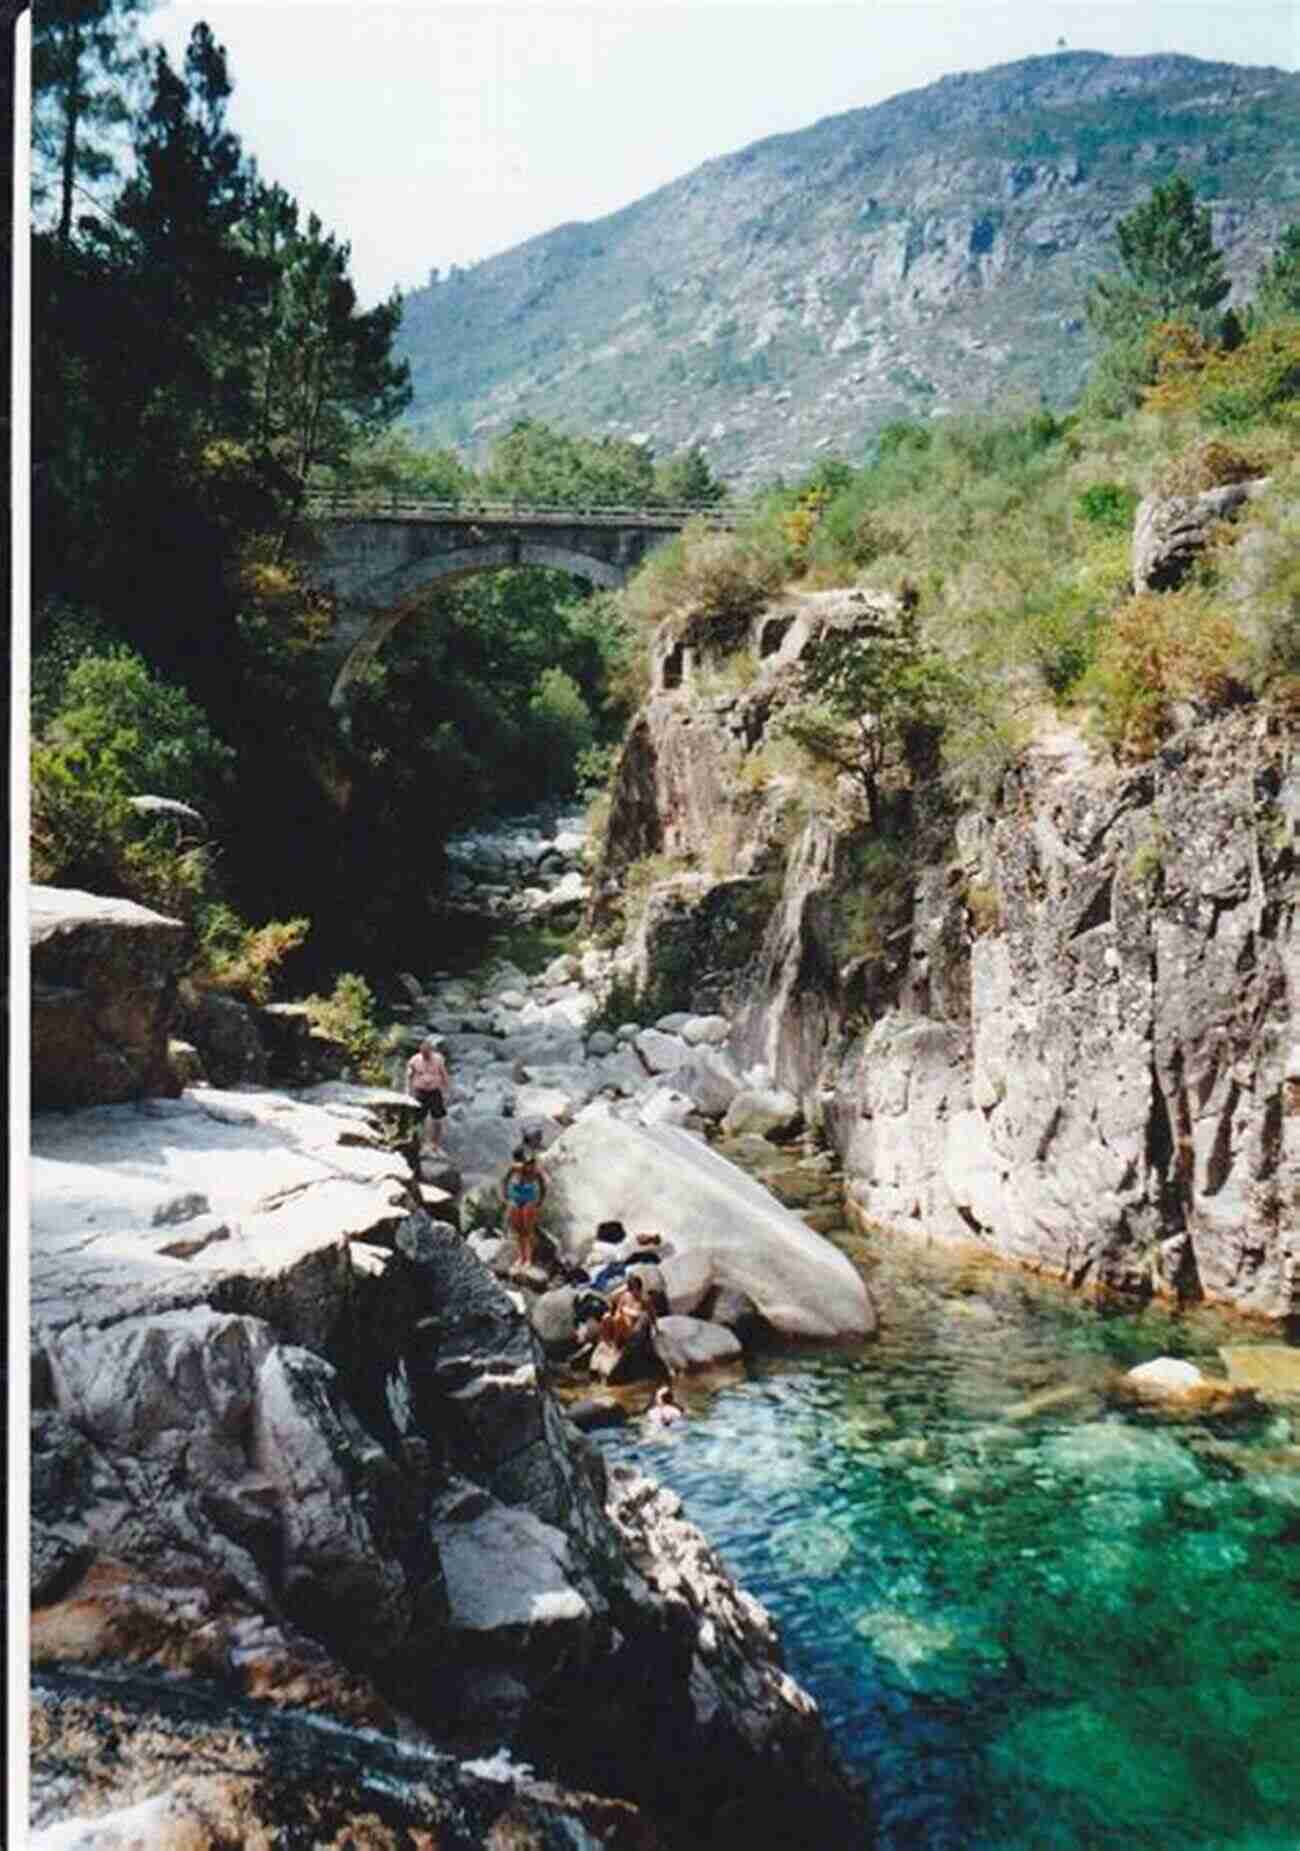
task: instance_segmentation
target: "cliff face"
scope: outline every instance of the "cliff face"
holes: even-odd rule
[[[606,878],[653,840],[691,870],[653,893],[641,929],[642,968],[652,976],[667,963],[688,993],[700,973],[742,1018],[733,1051],[797,1092],[842,1155],[850,1200],[864,1217],[893,1230],[983,1241],[1003,1256],[1082,1286],[1203,1295],[1279,1321],[1300,1314],[1300,936],[1295,869],[1300,825],[1300,771],[1293,720],[1245,709],[1187,728],[1147,764],[1119,771],[1066,729],[1040,738],[1006,779],[992,814],[969,813],[934,835],[902,881],[881,882],[864,850],[863,826],[826,792],[792,820],[778,780],[757,797],[745,769],[808,628],[838,608],[841,622],[860,614],[861,593],[794,600],[795,620],[753,688],[729,701],[701,702],[688,683],[655,693],[635,728],[611,815]],[[736,883],[767,894],[719,972],[704,954],[710,910]],[[748,847],[734,864],[718,863],[729,830]]]
[[[944,81],[721,157],[606,219],[557,229],[407,296],[399,341],[416,389],[411,422],[438,438],[481,448],[520,417],[542,417],[572,428],[648,436],[660,454],[699,442],[720,474],[743,485],[805,467],[817,450],[854,456],[889,418],[916,417],[1018,397],[1068,403],[1089,365],[1082,315],[1089,275],[1116,267],[1113,225],[1175,169],[1189,175],[1213,211],[1215,237],[1243,294],[1290,216],[1300,187],[1300,81],[1292,74],[1177,57],[1113,58],[1084,51],[1056,53]]]

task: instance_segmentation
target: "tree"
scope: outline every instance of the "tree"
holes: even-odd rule
[[[830,631],[820,638],[802,670],[801,685],[805,703],[785,714],[782,729],[811,756],[859,779],[873,828],[879,828],[882,816],[881,779],[895,756],[916,767],[931,757],[960,695],[960,680],[941,655],[920,651],[909,627],[897,633],[866,636],[850,630]]]
[[[72,235],[75,191],[79,180],[100,181],[117,171],[112,139],[129,121],[129,91],[142,63],[135,30],[138,18],[153,0],[45,0],[33,10],[31,82],[34,171],[38,196],[46,192],[48,174],[57,181],[59,204],[56,237],[65,246]]]
[[[653,458],[647,446],[609,437],[598,439],[568,436],[536,420],[521,420],[494,445],[483,483],[486,494],[523,503],[577,506],[600,504],[643,506],[651,499],[653,486]]]
[[[1093,279],[1087,303],[1088,320],[1099,333],[1113,341],[1132,341],[1159,321],[1184,320],[1206,335],[1217,326],[1216,310],[1230,292],[1231,282],[1223,271],[1223,258],[1212,242],[1210,209],[1197,206],[1193,189],[1183,176],[1153,188],[1151,199],[1117,222],[1115,232],[1124,273]]]
[[[726,485],[714,476],[702,451],[696,446],[669,459],[655,468],[653,479],[653,499],[665,507],[714,507],[725,499],[727,492]]]
[[[1300,316],[1300,222],[1287,227],[1270,261],[1260,273],[1250,308],[1251,327],[1265,326]]]
[[[266,283],[259,310],[260,336],[256,345],[256,396],[255,448],[288,480],[294,509],[300,504],[313,471],[320,466],[339,467],[358,443],[375,439],[409,403],[411,394],[407,364],[391,360],[391,348],[402,311],[398,295],[362,314],[348,273],[350,246],[325,233],[319,217],[309,214],[305,230],[299,227],[297,206],[280,187],[257,189],[242,235],[265,267]]]

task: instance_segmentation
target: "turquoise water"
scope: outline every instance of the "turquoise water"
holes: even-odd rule
[[[869,1777],[886,1851],[1076,1851],[1082,1847],[1193,1851],[1294,1851],[1300,1843],[1300,1403],[1230,1417],[1175,1419],[1124,1405],[1112,1392],[1120,1371],[1159,1354],[1186,1356],[1221,1375],[1217,1344],[1244,1340],[1241,1326],[1205,1313],[1180,1318],[1163,1311],[1103,1315],[1047,1285],[939,1252],[847,1240],[884,1313],[880,1341],[856,1350],[803,1352],[751,1361],[745,1381],[690,1396],[691,1421],[662,1438],[636,1427],[598,1436],[610,1456],[631,1457],[684,1496],[687,1511],[781,1624],[790,1669],[818,1699],[841,1756]]]

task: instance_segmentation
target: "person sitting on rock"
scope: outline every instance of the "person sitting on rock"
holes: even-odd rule
[[[407,1064],[406,1077],[407,1091],[424,1110],[422,1147],[435,1152],[441,1148],[442,1131],[450,1089],[449,1069],[435,1039],[428,1035]]]
[[[657,1427],[667,1428],[686,1420],[685,1411],[676,1400],[671,1385],[663,1385],[656,1393],[654,1401],[647,1413],[647,1418],[651,1424]]]
[[[513,1152],[513,1161],[503,1181],[502,1193],[507,1206],[508,1225],[516,1240],[519,1264],[525,1268],[533,1264],[537,1230],[537,1221],[546,1191],[545,1180],[538,1165],[535,1152],[521,1143]]]
[[[633,1273],[612,1298],[609,1311],[601,1321],[599,1329],[599,1340],[622,1350],[643,1335],[652,1335],[657,1325],[655,1313],[647,1298],[643,1281]]]

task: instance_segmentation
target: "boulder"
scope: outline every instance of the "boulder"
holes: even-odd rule
[[[588,1362],[589,1371],[597,1380],[612,1384],[625,1383],[643,1379],[659,1372],[657,1359],[647,1332],[634,1338],[623,1346],[603,1341],[597,1343]]]
[[[674,1088],[655,1084],[638,1101],[637,1115],[641,1123],[648,1125],[663,1124],[682,1126],[694,1115],[695,1109],[692,1099]]]
[[[697,1256],[711,1283],[748,1294],[769,1326],[787,1334],[811,1337],[864,1336],[875,1330],[876,1314],[862,1279],[844,1256],[771,1198],[766,1190],[695,1137],[673,1126],[633,1126],[594,1106],[587,1109],[548,1153],[548,1226],[562,1238],[568,1256],[581,1261],[591,1247],[595,1226],[614,1217],[633,1230],[647,1227],[661,1230],[677,1251],[662,1264],[670,1305],[684,1258]]]
[[[682,1038],[692,1047],[704,1044],[718,1045],[726,1041],[730,1033],[730,1025],[727,1018],[719,1014],[705,1015],[690,1015],[685,1018],[679,1030]]]
[[[635,1036],[634,1045],[646,1068],[652,1074],[670,1073],[687,1059],[689,1051],[686,1043],[677,1035],[665,1033],[656,1027],[640,1030]]]
[[[747,1328],[760,1321],[757,1307],[749,1296],[728,1287],[717,1292],[709,1308],[709,1322],[736,1331]]]
[[[733,1332],[715,1323],[688,1316],[671,1315],[659,1319],[652,1346],[670,1376],[695,1370],[705,1369],[737,1360],[742,1355],[742,1346]]]
[[[674,1254],[665,1259],[660,1268],[670,1313],[689,1315],[698,1310],[715,1290],[715,1282],[712,1258],[708,1252],[697,1249]]]
[[[587,1397],[569,1404],[566,1409],[566,1416],[575,1427],[584,1432],[627,1425],[629,1418],[628,1411],[616,1400],[600,1400],[593,1397]]]
[[[529,1313],[531,1324],[546,1350],[562,1350],[573,1342],[576,1328],[575,1313],[576,1289],[569,1286],[562,1286],[544,1292],[534,1300]]]
[[[186,954],[184,927],[176,921],[125,900],[105,898],[77,890],[35,885],[29,891],[31,1072],[32,1109],[67,1109],[178,1091],[168,1067],[168,1032],[175,1010],[178,975]]]
[[[742,1082],[731,1063],[719,1048],[711,1045],[697,1045],[672,1075],[673,1086],[690,1099],[697,1110],[706,1118],[716,1119],[724,1116],[742,1089]]]
[[[782,1088],[758,1086],[744,1089],[734,1096],[724,1115],[723,1128],[727,1135],[736,1136],[747,1133],[778,1139],[792,1135],[802,1123],[800,1106],[795,1096]]]
[[[259,1029],[260,1011],[227,996],[205,991],[183,1010],[181,1019],[187,1035],[199,1050],[208,1078],[219,1087],[266,1084],[271,1074],[269,1054]]]
[[[1152,496],[1143,500],[1136,511],[1132,553],[1133,583],[1137,592],[1175,589],[1186,578],[1199,554],[1204,551],[1215,524],[1234,515],[1247,500],[1268,484],[1265,479],[1220,485],[1196,495],[1167,497]]]
[[[1161,1356],[1127,1371],[1125,1380],[1141,1393],[1158,1396],[1183,1394],[1202,1385],[1206,1379],[1198,1366],[1184,1360]]]

